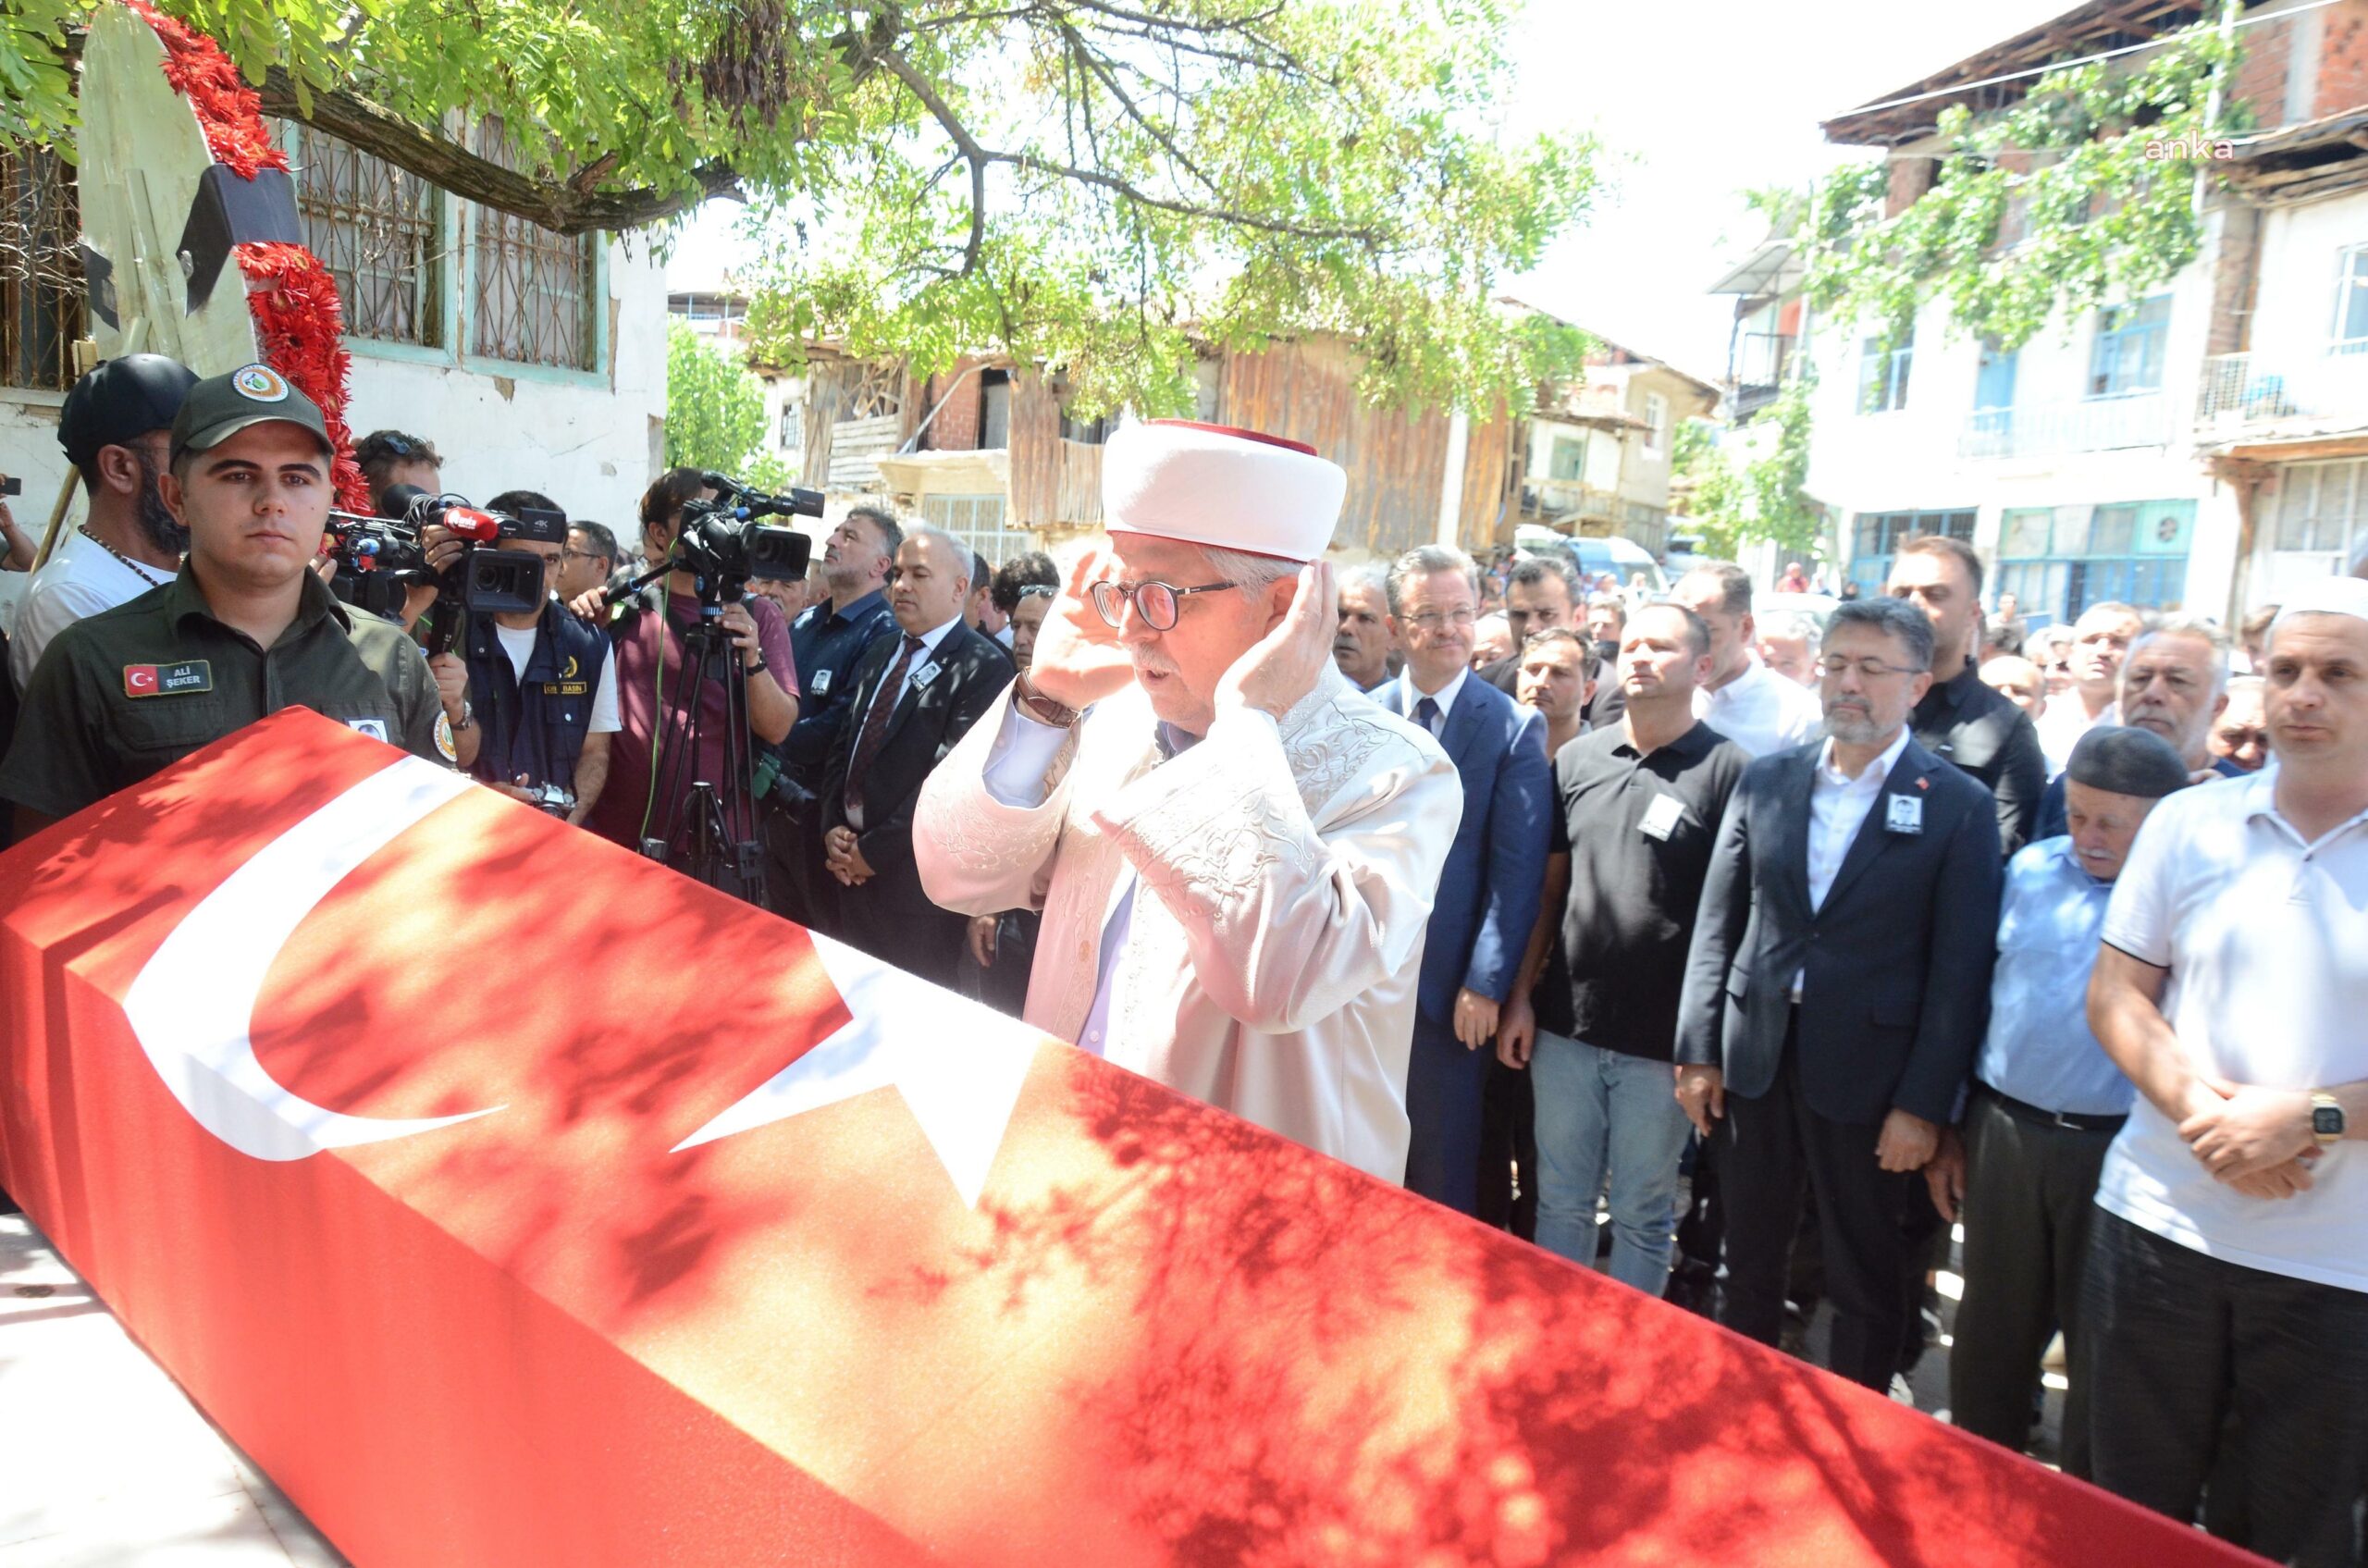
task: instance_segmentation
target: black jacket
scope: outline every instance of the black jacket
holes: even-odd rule
[[[1594,698],[1582,709],[1581,718],[1590,730],[1605,728],[1617,722],[1624,712],[1624,692],[1618,682],[1616,665],[1597,661],[1598,678]],[[1480,679],[1519,701],[1518,678],[1521,661],[1518,654],[1480,668],[1476,673]]]
[[[1807,870],[1812,782],[1822,742],[1764,756],[1746,769],[1728,806],[1699,905],[1680,1010],[1676,1061],[1723,1068],[1726,1092],[1757,1099],[1773,1084],[1786,1037],[1794,975],[1804,974],[1797,1047],[1801,1091],[1813,1111],[1838,1123],[1873,1126],[1893,1107],[1944,1124],[1984,1035],[2003,875],[1994,815],[1986,791],[1910,739],[1849,847],[1822,908],[1811,910]],[[1919,832],[1894,830],[1893,800],[1918,801]]]
[[[2048,779],[2043,750],[2030,718],[2009,699],[1983,683],[1970,661],[1952,679],[1935,682],[1911,716],[1910,726],[1917,743],[1981,784],[1993,796],[2002,858],[2011,856],[2029,841]]]
[[[876,874],[870,882],[837,893],[845,936],[857,945],[941,984],[952,986],[966,919],[939,910],[921,888],[911,846],[913,811],[919,789],[937,763],[955,747],[1015,676],[1015,663],[999,645],[958,621],[931,652],[917,662],[916,676],[894,709],[885,735],[862,783],[865,823],[857,835],[862,857]],[[893,627],[868,648],[852,672],[852,698],[831,751],[820,797],[820,832],[848,825],[845,799],[851,761],[874,696],[897,661],[903,635]]]

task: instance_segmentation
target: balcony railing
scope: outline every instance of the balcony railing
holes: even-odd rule
[[[1531,476],[1523,482],[1523,515],[1548,521],[1571,519],[1617,519],[1621,514],[1621,500],[1615,492],[1589,487],[1576,481]]]
[[[1958,444],[1959,456],[1968,458],[2007,458],[2168,445],[2172,434],[2168,403],[2163,391],[2150,391],[2038,405],[1979,409],[1970,415]]]
[[[2247,427],[2292,421],[2368,426],[2368,341],[2334,345],[2322,355],[2265,356],[2247,352],[2207,358],[2195,416],[2200,433],[2232,432]]]

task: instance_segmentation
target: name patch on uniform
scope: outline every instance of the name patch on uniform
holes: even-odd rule
[[[546,696],[588,696],[590,688],[588,683],[581,682],[561,681],[542,683],[542,690]]]
[[[209,661],[197,660],[168,665],[139,664],[123,667],[123,685],[126,696],[132,698],[210,692],[213,688]]]

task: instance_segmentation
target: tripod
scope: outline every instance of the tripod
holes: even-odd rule
[[[770,907],[757,829],[753,781],[754,748],[748,725],[746,675],[731,636],[720,623],[722,605],[739,601],[745,585],[728,578],[713,585],[704,575],[697,577],[699,620],[684,631],[683,684],[667,696],[656,719],[654,786],[640,841],[641,853],[760,908]],[[723,757],[718,778],[701,778],[700,747],[706,717],[705,696],[709,681],[721,682],[723,698]],[[656,566],[628,586],[633,592],[675,569],[672,562]],[[670,618],[660,629],[660,668],[663,672],[665,631],[672,623],[669,610],[662,603],[657,613]]]

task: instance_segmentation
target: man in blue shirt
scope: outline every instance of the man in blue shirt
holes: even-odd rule
[[[1953,1135],[1927,1173],[1936,1207],[1964,1224],[1964,1283],[1949,1369],[1952,1420],[1956,1426],[2020,1451],[2029,1435],[2041,1353],[2055,1327],[2066,1334],[2069,1389],[2063,1426],[2065,1471],[2085,1478],[2090,1461],[2085,1341],[2077,1305],[2096,1187],[2106,1152],[2127,1117],[2135,1091],[2087,1026],[2086,997],[2112,887],[2140,827],[2159,799],[2187,784],[2189,769],[2160,735],[2133,726],[2093,729],[2076,745],[2066,772],[2069,834],[2039,840],[2015,855],[2005,875],[1989,1023],[1963,1120],[1962,1144]]]
[[[828,539],[821,560],[828,598],[800,612],[789,628],[792,652],[804,690],[796,722],[779,749],[779,770],[769,790],[765,834],[775,911],[802,925],[828,924],[837,903],[827,892],[815,798],[835,742],[845,724],[856,667],[871,642],[895,628],[884,588],[903,532],[896,520],[884,509],[861,504],[850,509]]]

